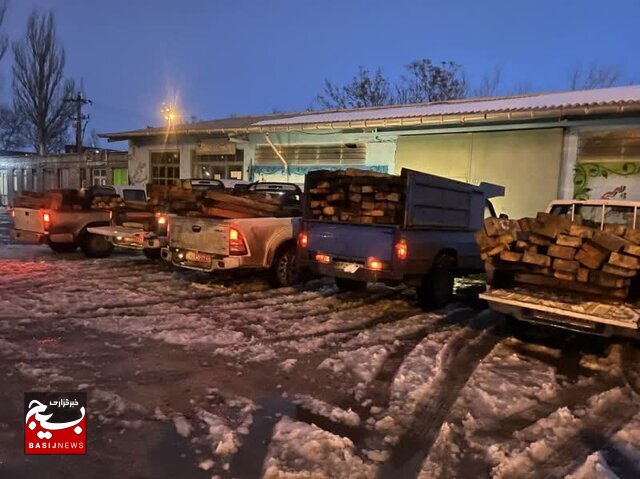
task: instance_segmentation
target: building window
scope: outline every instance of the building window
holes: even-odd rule
[[[9,195],[8,186],[8,174],[7,170],[0,170],[0,205],[8,205],[8,193]]]
[[[153,152],[151,155],[151,179],[153,184],[170,185],[176,184],[180,177],[180,154],[177,152]]]
[[[364,165],[366,160],[366,144],[351,144],[319,145],[301,145],[291,146],[275,145],[279,152],[290,166],[311,166],[320,165],[351,166]],[[279,157],[270,145],[258,145],[256,148],[256,165],[260,166],[283,165]]]
[[[124,186],[129,184],[128,177],[128,168],[113,168],[113,185],[118,186]]]
[[[243,150],[237,150],[235,155],[196,154],[193,164],[193,174],[194,178],[220,179],[231,179],[242,180],[243,174]]]
[[[107,170],[103,168],[97,169],[91,169],[92,185],[95,186],[102,186],[107,185]]]

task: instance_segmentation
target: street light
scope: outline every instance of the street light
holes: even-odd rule
[[[178,118],[178,114],[175,112],[171,106],[162,104],[164,105],[161,109],[161,113],[166,121],[167,121],[170,127],[173,126]]]

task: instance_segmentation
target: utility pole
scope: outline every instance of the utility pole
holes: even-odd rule
[[[66,98],[64,101],[66,102],[75,103],[75,107],[76,115],[70,119],[75,120],[76,138],[76,149],[77,153],[81,154],[83,146],[83,127],[82,122],[89,119],[89,115],[82,115],[82,107],[87,104],[91,104],[93,102],[91,100],[83,98],[81,93],[78,91],[76,98]]]

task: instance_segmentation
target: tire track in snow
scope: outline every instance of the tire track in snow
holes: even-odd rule
[[[616,387],[591,398],[592,405],[584,411],[579,408],[574,409],[570,419],[561,418],[556,429],[559,435],[548,438],[544,435],[516,454],[511,456],[494,468],[494,478],[510,478],[517,471],[518,478],[533,478],[564,477],[584,462],[588,455],[607,446],[611,436],[627,423],[638,411],[638,406],[630,391]],[[573,432],[565,433],[572,428],[576,428]],[[543,434],[547,429],[542,429]]]
[[[392,449],[389,459],[382,464],[379,471],[379,479],[416,478],[424,460],[428,455],[450,410],[462,389],[479,364],[503,338],[495,330],[503,321],[500,317],[489,312],[485,312],[472,320],[469,328],[446,345],[447,350],[443,365],[432,385],[430,394],[421,403],[419,409],[415,411],[413,423]]]

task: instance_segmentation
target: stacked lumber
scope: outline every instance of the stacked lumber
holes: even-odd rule
[[[402,177],[364,170],[352,169],[335,171],[314,171],[307,176],[306,192],[310,218],[320,220],[361,223],[390,224],[396,224],[401,222],[404,215],[404,182]]]
[[[584,225],[567,217],[538,213],[537,217],[514,220],[486,218],[483,229],[476,232],[475,236],[490,281],[497,271],[510,274],[515,282],[544,287],[619,298],[627,298],[631,281],[640,271],[640,229],[632,229],[619,224],[605,224],[602,230]]]
[[[119,207],[124,205],[125,201],[121,197],[117,196],[93,196],[91,199],[91,209],[110,209]]]
[[[267,193],[249,192],[241,196],[231,194],[220,191],[192,190],[190,180],[178,186],[149,185],[148,192],[150,197],[149,204],[157,211],[167,211],[186,216],[197,217],[205,217],[231,219],[244,218],[282,216],[295,216],[300,215],[300,207],[282,207],[280,199]],[[183,184],[190,187],[182,188]]]

